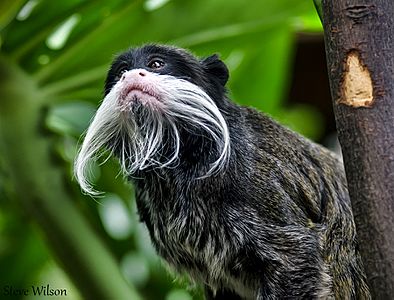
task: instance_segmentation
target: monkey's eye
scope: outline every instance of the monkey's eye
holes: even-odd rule
[[[151,60],[148,64],[147,66],[152,69],[159,69],[163,68],[165,64],[164,61],[158,58],[154,58],[156,59]]]

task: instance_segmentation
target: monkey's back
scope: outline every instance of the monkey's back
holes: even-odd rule
[[[263,214],[262,218],[268,222],[282,226],[296,225],[315,232],[320,241],[320,249],[323,261],[322,271],[327,267],[327,274],[331,277],[332,295],[337,299],[370,299],[369,293],[361,260],[358,250],[354,221],[342,162],[332,153],[324,147],[314,143],[277,123],[270,118],[252,109],[242,107],[244,122],[242,133],[245,137],[241,145],[235,141],[236,147],[242,147],[247,146],[252,154],[250,168],[254,195],[260,195],[261,200],[256,209]]]

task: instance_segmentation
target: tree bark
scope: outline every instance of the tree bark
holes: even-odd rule
[[[388,0],[323,0],[322,5],[327,59],[331,90],[339,137],[341,144],[360,248],[373,299],[392,299],[394,293],[394,93],[394,0]]]

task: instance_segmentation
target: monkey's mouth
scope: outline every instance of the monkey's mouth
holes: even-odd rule
[[[121,111],[132,111],[133,107],[142,105],[142,106],[155,109],[159,108],[162,104],[159,97],[158,93],[154,91],[154,89],[148,86],[144,85],[136,84],[132,84],[134,85],[129,85],[122,90],[119,96],[118,101],[119,107]]]

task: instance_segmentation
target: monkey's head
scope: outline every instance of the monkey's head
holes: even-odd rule
[[[124,174],[131,176],[138,171],[159,168],[174,168],[179,162],[179,157],[186,143],[194,138],[208,140],[211,146],[208,150],[215,154],[215,159],[211,161],[205,175],[207,176],[224,167],[229,157],[230,141],[228,128],[220,109],[227,100],[225,96],[225,85],[228,79],[228,71],[225,65],[216,55],[200,60],[182,49],[167,46],[149,45],[139,48],[131,49],[117,56],[109,70],[105,84],[104,99],[89,127],[75,163],[75,175],[83,190],[89,193],[95,193],[86,177],[90,162],[99,158],[105,148],[119,158]]]

